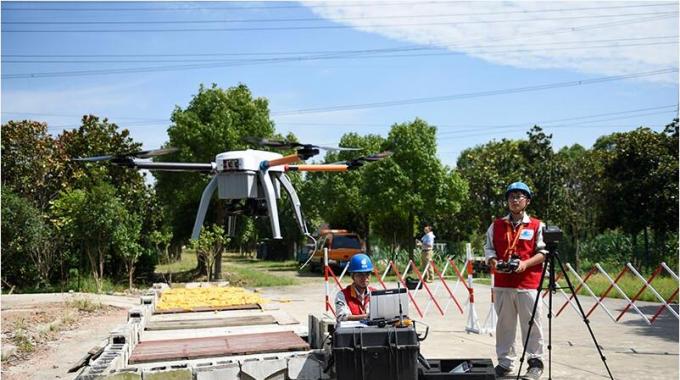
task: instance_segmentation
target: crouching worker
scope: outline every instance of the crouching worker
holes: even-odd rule
[[[369,257],[365,254],[356,254],[350,259],[349,266],[347,270],[351,275],[352,283],[342,290],[337,293],[335,299],[335,305],[337,321],[355,321],[368,319],[370,292],[375,289],[369,287],[370,277],[373,270],[373,265]]]

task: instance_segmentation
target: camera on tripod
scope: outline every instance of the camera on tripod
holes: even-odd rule
[[[512,273],[516,271],[520,264],[520,260],[519,255],[513,254],[510,259],[511,260],[505,261],[501,260],[497,261],[495,270],[500,273]]]
[[[548,249],[556,248],[559,243],[562,239],[563,234],[561,229],[558,227],[553,225],[549,226],[543,228],[543,239]]]

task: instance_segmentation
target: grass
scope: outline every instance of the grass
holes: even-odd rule
[[[195,251],[190,249],[185,249],[181,254],[179,261],[174,262],[166,264],[160,264],[155,267],[155,272],[160,273],[174,273],[185,272],[193,270],[197,265],[197,260]]]
[[[284,275],[277,275],[276,272],[297,271],[297,262],[292,260],[279,262],[258,260],[235,253],[224,253],[222,259],[222,265],[223,279],[235,286],[254,287],[263,287],[293,285],[297,283],[294,276]],[[205,276],[201,277],[195,273],[197,262],[195,250],[187,249],[182,252],[180,261],[156,266],[156,273],[162,274],[167,277],[170,273],[174,281],[186,282],[200,280],[205,280]]]
[[[244,266],[240,266],[232,265],[227,268],[228,272],[225,273],[227,279],[231,285],[246,287],[263,287],[278,286],[293,285],[297,283],[294,278],[272,275],[271,273]]]
[[[70,301],[66,301],[67,306],[68,306],[79,311],[88,312],[93,312],[102,309],[103,305],[99,302],[93,302],[86,298],[76,298]]]

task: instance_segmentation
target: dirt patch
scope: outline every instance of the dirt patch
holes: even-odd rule
[[[124,323],[126,318],[126,310],[96,303],[83,299],[77,299],[67,302],[55,302],[10,309],[2,311],[2,344],[3,348],[2,379],[50,378],[67,377],[67,370],[92,347],[107,337],[110,330],[116,326]]]

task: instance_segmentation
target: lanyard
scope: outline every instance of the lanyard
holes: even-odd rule
[[[505,253],[505,257],[507,260],[511,254],[515,253],[515,248],[516,246],[522,231],[524,228],[524,224],[520,224],[520,226],[515,232],[510,221],[508,219],[506,226],[506,240],[508,244]]]
[[[359,298],[359,294],[354,286],[352,286],[351,289],[351,295],[356,299],[361,301],[359,305],[360,311],[361,309],[362,314],[366,312],[365,307],[366,305],[369,301],[369,295],[368,290],[367,288],[362,300]]]

